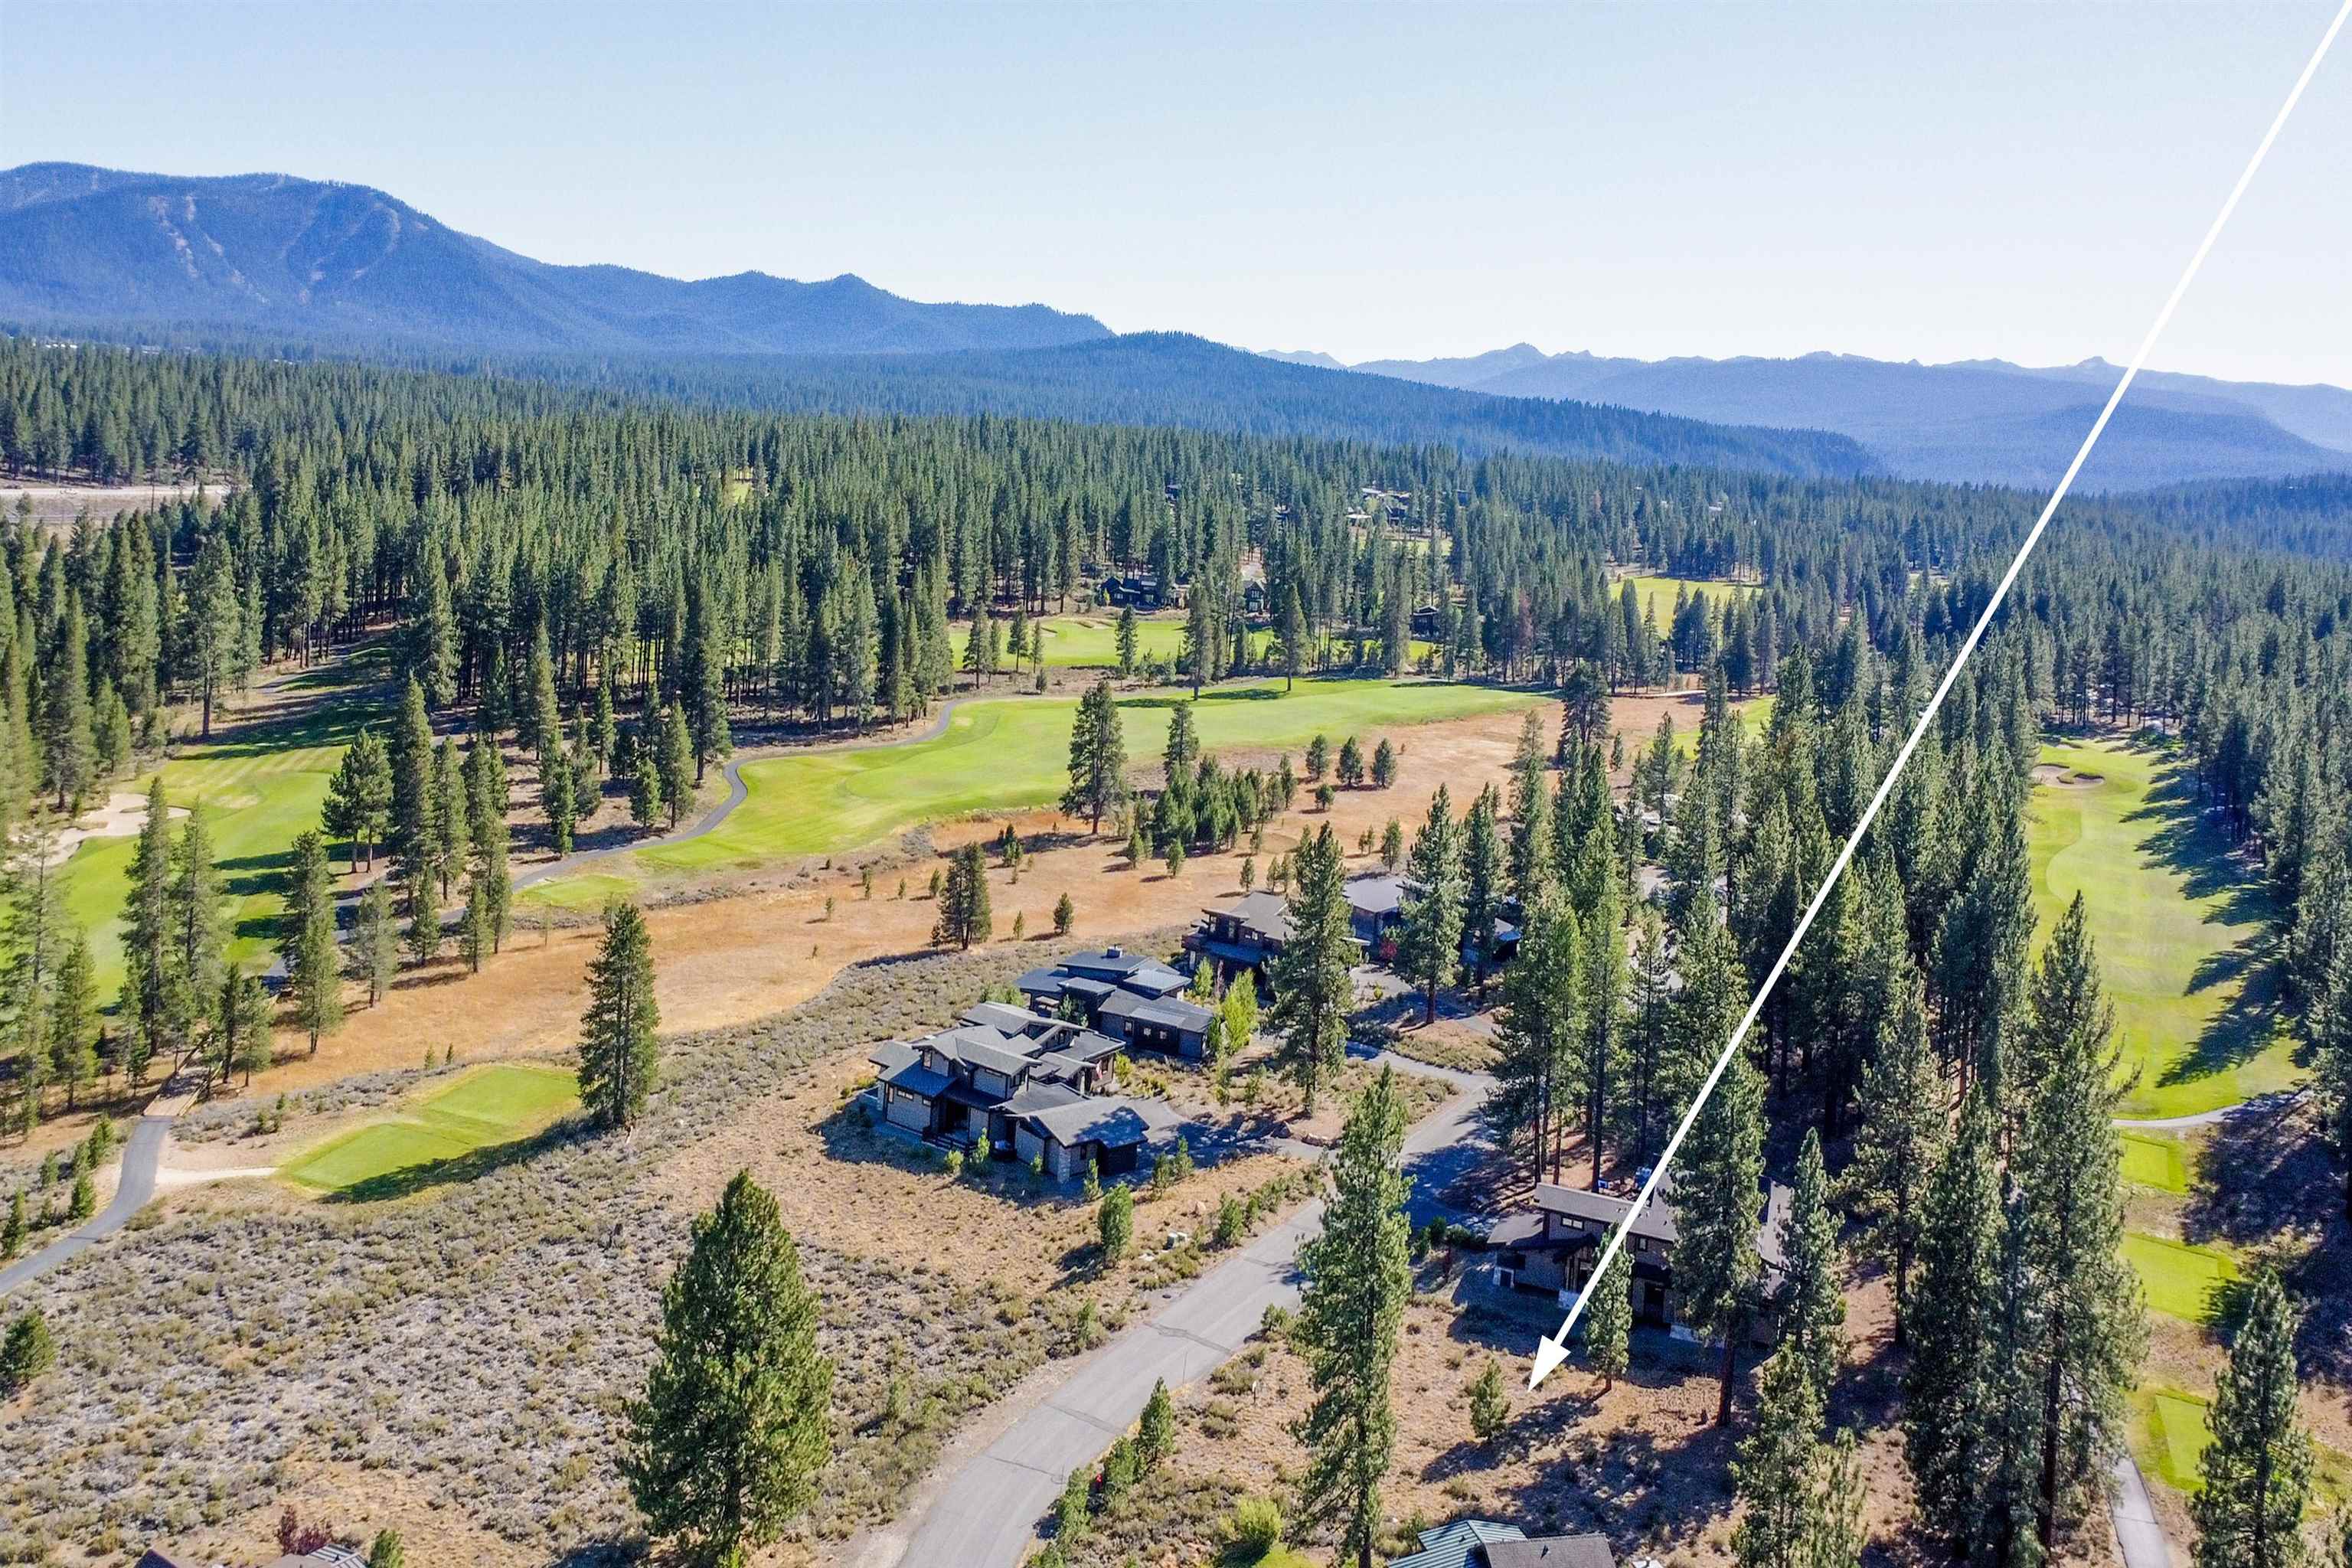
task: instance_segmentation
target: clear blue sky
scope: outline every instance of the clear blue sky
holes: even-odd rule
[[[203,174],[270,169],[376,184],[459,227],[550,261],[612,261],[690,278],[751,268],[810,279],[850,270],[913,298],[1044,302],[1094,312],[1116,329],[1180,328],[1253,347],[1315,347],[1349,358],[1467,353],[1515,342],[1648,356],[1842,351],[1936,361],[1992,354],[2037,363],[2127,355],[2331,12],[2327,0],[2191,5],[900,5],[180,4],[132,6],[0,1],[0,154]],[[2352,246],[2352,39],[2322,74],[2158,357],[2161,365],[2224,374],[2352,383],[2352,319],[2342,287]]]

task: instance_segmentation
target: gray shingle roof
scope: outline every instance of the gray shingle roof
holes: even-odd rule
[[[1391,1568],[1477,1568],[1476,1553],[1488,1543],[1524,1541],[1524,1532],[1516,1526],[1470,1518],[1420,1532],[1421,1552],[1391,1562]]]
[[[1131,1102],[1121,1097],[1082,1098],[1070,1104],[1033,1113],[1024,1119],[1031,1129],[1067,1147],[1091,1141],[1115,1146],[1144,1142],[1150,1131],[1147,1120]]]
[[[1597,1533],[1487,1543],[1485,1549],[1486,1568],[1615,1568],[1615,1558],[1606,1538]]]

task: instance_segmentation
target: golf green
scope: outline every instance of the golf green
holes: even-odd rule
[[[772,757],[743,765],[748,797],[718,828],[703,837],[648,848],[598,868],[599,879],[752,867],[790,857],[853,849],[916,826],[982,812],[1035,807],[1056,800],[1066,783],[1067,749],[1074,699],[1012,698],[967,703],[955,711],[944,734],[928,741]],[[1211,689],[1193,702],[1197,731],[1207,750],[1297,751],[1319,732],[1336,746],[1347,737],[1391,734],[1409,754],[1412,738],[1395,732],[1412,724],[1523,708],[1541,700],[1534,693],[1495,687],[1414,680],[1303,679],[1288,691],[1278,679]],[[1163,691],[1128,697],[1119,702],[1129,759],[1140,764],[1160,754],[1172,710],[1190,694]],[[525,898],[572,905],[571,879],[557,879],[530,889]]]
[[[477,1068],[382,1121],[372,1122],[327,1140],[283,1168],[279,1173],[300,1186],[321,1192],[348,1194],[369,1184],[411,1175],[535,1133],[577,1102],[576,1077],[563,1068],[527,1063],[500,1063]]]
[[[2293,1078],[2292,1045],[2270,1005],[2269,979],[2251,956],[2264,930],[2269,907],[2259,883],[2226,851],[2164,750],[2109,744],[2045,746],[2043,779],[2032,794],[2030,839],[2036,910],[2044,934],[2078,890],[2083,892],[2126,1069],[2137,1075],[2118,1110],[2126,1117],[2160,1118],[2217,1110],[2287,1085]]]

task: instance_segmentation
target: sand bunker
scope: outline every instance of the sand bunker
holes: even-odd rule
[[[2057,764],[2042,763],[2035,766],[2031,772],[2034,784],[2066,788],[2082,788],[2095,786],[2105,782],[2104,775],[2068,770]]]
[[[83,813],[75,822],[57,834],[49,864],[62,864],[85,840],[134,836],[145,821],[146,795],[132,792],[118,791],[111,794],[103,805]],[[171,819],[184,818],[188,814],[186,807],[171,806],[166,813]]]

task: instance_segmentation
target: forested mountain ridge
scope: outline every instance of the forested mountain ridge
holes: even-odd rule
[[[1824,353],[1790,359],[1680,357],[1654,362],[1572,352],[1550,355],[1522,343],[1476,356],[1423,361],[1378,360],[1350,366],[1356,372],[1500,396],[1574,399],[1711,421],[1822,428],[1851,435],[1891,471],[1921,479],[2048,486],[2061,474],[2119,372],[2100,361],[2040,370],[1992,360],[1927,366]],[[2336,387],[2240,384],[2169,373],[2146,373],[2116,416],[2082,476],[2087,489],[2128,489],[2206,479],[2272,477],[2352,468],[2352,393]]]
[[[1411,444],[1439,441],[1474,454],[1504,450],[1854,476],[1876,466],[1853,441],[1812,428],[1726,430],[1634,411],[1564,406],[1550,399],[1496,400],[1285,364],[1179,333],[1111,334],[1092,318],[1032,307],[916,304],[850,277],[806,284],[750,273],[688,283],[616,267],[551,267],[452,229],[382,191],[268,174],[190,179],[41,163],[0,173],[0,321],[37,331],[298,358],[341,353],[447,369],[489,368],[629,392],[798,412],[1006,415]]]
[[[898,353],[1036,347],[1108,335],[1098,321],[1043,307],[918,303],[849,276],[807,283],[751,272],[688,282],[615,266],[553,266],[455,230],[372,187],[264,174],[192,179],[47,163],[0,172],[0,315],[62,330],[102,321],[122,329],[231,330],[347,346],[457,344],[473,350],[798,353]]]

